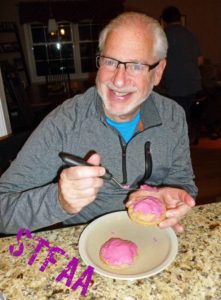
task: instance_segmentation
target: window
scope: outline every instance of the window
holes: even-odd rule
[[[28,43],[28,49],[32,49],[31,53],[29,53],[29,64],[33,83],[34,82],[44,80],[47,74],[57,74],[62,72],[66,72],[70,73],[72,78],[86,78],[90,76],[90,74],[96,72],[95,58],[98,47],[98,35],[104,25],[90,22],[84,22],[77,24],[66,22],[58,22],[58,32],[53,35],[48,33],[47,26],[40,24],[33,24],[27,25],[29,28],[25,30]]]
[[[88,23],[84,24],[79,24],[78,28],[79,30],[79,43],[81,62],[81,69],[83,73],[86,72],[92,72],[96,70],[95,60],[96,54],[98,47],[98,40],[99,32],[102,30],[101,25],[97,24],[93,24]]]

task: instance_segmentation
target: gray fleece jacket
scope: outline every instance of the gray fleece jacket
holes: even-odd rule
[[[58,156],[59,152],[68,152],[83,157],[92,151],[98,152],[101,156],[101,163],[121,182],[131,185],[135,184],[141,180],[145,173],[145,158],[148,154],[145,149],[145,144],[149,142],[152,159],[152,174],[144,183],[156,186],[178,186],[188,191],[194,198],[197,194],[190,156],[187,128],[183,109],[171,100],[153,92],[141,106],[141,119],[144,127],[141,132],[138,127],[132,139],[126,144],[115,130],[106,123],[101,99],[94,86],[84,93],[66,101],[49,114],[32,134],[8,169],[0,179],[0,232],[9,233],[16,233],[18,229],[22,227],[34,230],[60,222],[71,224],[85,223],[101,215],[106,213],[125,209],[124,202],[127,197],[127,191],[121,190],[111,181],[106,180],[95,201],[87,206],[78,214],[70,214],[65,212],[59,204],[57,193],[57,180],[60,171],[64,165]]]

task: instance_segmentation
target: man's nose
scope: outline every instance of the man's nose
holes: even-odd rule
[[[113,82],[115,85],[120,87],[125,85],[126,81],[126,72],[125,65],[121,64],[119,64],[115,71],[113,79]]]

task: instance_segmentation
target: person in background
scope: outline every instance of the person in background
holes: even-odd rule
[[[175,100],[178,104],[182,106],[185,111],[188,124],[189,124],[191,115],[191,106],[197,93],[202,90],[200,68],[199,68],[203,63],[203,58],[197,38],[192,32],[182,25],[181,18],[181,14],[178,8],[170,5],[163,10],[161,17],[168,41],[168,46],[167,63],[162,82],[163,87],[167,96]]]
[[[118,16],[103,29],[99,38],[99,54],[97,58],[98,73],[96,79],[96,87],[91,87],[84,93],[66,101],[47,116],[29,138],[15,159],[0,179],[0,232],[15,233],[21,226],[33,231],[60,222],[66,224],[75,224],[86,223],[106,213],[125,209],[125,202],[149,195],[154,195],[163,200],[167,205],[166,219],[159,225],[161,229],[171,226],[178,232],[183,232],[183,227],[180,221],[195,204],[194,198],[198,195],[191,163],[186,120],[184,112],[175,102],[154,92],[153,87],[159,84],[166,64],[167,46],[166,36],[159,22],[143,14],[133,12],[129,12]],[[58,156],[60,152],[70,153],[83,158],[94,166],[77,166],[67,167]],[[142,184],[153,186],[158,189],[130,191],[125,188],[121,189],[111,180],[102,179],[106,171],[105,166],[119,182],[128,187],[138,187]]]

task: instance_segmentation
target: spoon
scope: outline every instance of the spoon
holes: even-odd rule
[[[87,162],[82,158],[69,153],[61,152],[60,151],[59,156],[67,165],[72,166],[95,166]],[[128,188],[120,183],[114,177],[107,168],[105,168],[106,172],[102,177],[103,179],[107,180],[111,180],[121,188],[121,189],[129,191],[134,191],[139,189],[133,188]]]

